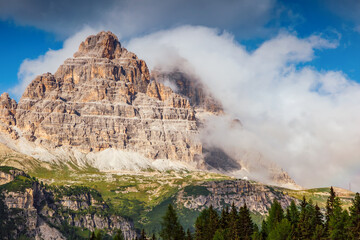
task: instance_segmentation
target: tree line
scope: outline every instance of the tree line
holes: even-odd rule
[[[259,227],[251,219],[249,208],[245,204],[238,210],[233,203],[231,207],[226,207],[219,213],[211,206],[203,210],[197,218],[195,222],[195,230],[193,233],[188,230],[185,232],[177,217],[176,211],[172,205],[169,205],[161,223],[162,229],[159,234],[160,239],[167,240],[291,240],[295,239],[308,240],[339,240],[360,240],[360,196],[357,192],[349,209],[343,209],[340,199],[336,195],[332,186],[330,190],[330,195],[327,200],[326,208],[322,210],[319,206],[311,201],[307,201],[304,196],[298,205],[293,201],[285,210],[275,198],[269,210],[269,214]],[[157,240],[154,234],[150,237],[142,230],[139,240]],[[117,235],[117,239],[124,239]]]

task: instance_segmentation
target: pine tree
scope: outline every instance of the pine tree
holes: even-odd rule
[[[231,240],[231,238],[229,236],[229,229],[220,229],[222,228],[219,229],[216,231],[212,240]]]
[[[296,237],[300,239],[310,239],[314,233],[315,229],[316,226],[312,224],[311,220],[314,219],[315,215],[315,208],[310,200],[309,204],[306,200],[305,195],[300,205],[301,207]]]
[[[151,240],[156,240],[155,233],[153,233]]]
[[[227,205],[226,208],[223,208],[221,214],[221,216],[219,222],[219,227],[222,229],[227,229],[229,226],[229,209]]]
[[[124,240],[124,237],[122,232],[121,229],[119,229],[113,239],[114,240]]]
[[[161,224],[162,228],[160,235],[164,240],[183,240],[185,236],[185,234],[183,228],[180,224],[178,220],[177,215],[175,210],[171,204],[169,204],[168,207],[167,211],[164,216]]]
[[[239,240],[240,227],[239,223],[239,219],[238,212],[234,204],[235,203],[232,203],[231,212],[230,210],[229,217],[229,238],[232,240]]]
[[[269,231],[268,233],[268,229],[269,229],[265,220],[262,221],[261,230],[260,232],[261,238],[259,238],[263,240],[267,239]]]
[[[292,200],[289,207],[287,209],[286,217],[291,224],[291,225],[296,226],[299,220],[299,212],[297,207],[294,201],[295,200]]]
[[[319,206],[318,205],[317,203],[315,206],[315,214],[313,224],[318,225],[323,225],[323,218],[324,218],[323,214],[322,214]]]
[[[275,230],[276,225],[281,222],[281,221],[284,217],[284,212],[279,202],[275,199],[271,206],[270,211],[269,209],[269,214],[267,218],[266,223],[268,229],[267,232],[270,233],[274,228]]]
[[[350,213],[350,217],[349,224],[350,235],[352,239],[360,239],[360,194],[358,193],[356,193],[355,197],[353,200],[352,206],[349,209]]]
[[[254,225],[251,218],[249,209],[247,207],[246,202],[243,207],[240,208],[239,215],[239,223],[240,227],[239,238],[242,240],[250,240],[252,235],[254,232]]]
[[[291,230],[291,223],[287,220],[289,219],[283,218],[280,223],[276,224],[274,229],[270,232],[268,238],[266,239],[273,240],[286,240],[290,238]]]
[[[185,240],[193,240],[192,234],[189,229],[187,229],[186,236],[185,235]]]
[[[144,229],[142,229],[141,234],[139,240],[147,240],[146,235]]]
[[[196,220],[195,225],[195,231],[196,239],[199,240],[203,240],[212,239],[215,234],[216,231],[219,227],[219,217],[217,213],[213,208],[211,205],[209,209],[204,209]]]
[[[343,212],[341,205],[340,199],[337,197],[335,197],[333,202],[332,207],[331,215],[329,216],[328,227],[328,235],[330,239],[339,240],[345,239],[344,240],[348,239],[349,235],[349,228],[348,230],[349,224],[349,218],[348,213],[345,209]]]
[[[332,186],[330,189],[330,195],[327,200],[326,209],[326,228],[327,226],[327,222],[328,224],[331,215],[332,215],[334,207],[336,196],[335,192]]]

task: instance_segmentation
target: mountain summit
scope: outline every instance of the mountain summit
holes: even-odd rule
[[[122,47],[116,36],[110,32],[101,32],[96,35],[89,36],[80,46],[74,57],[66,60],[54,74],[47,73],[37,77],[28,85],[18,104],[5,93],[0,97],[0,124],[2,132],[1,141],[13,149],[45,161],[62,161],[66,159],[75,159],[78,164],[89,164],[103,171],[117,171],[128,170],[135,171],[151,169],[163,170],[184,168],[196,170],[235,171],[242,170],[241,161],[232,159],[219,149],[204,149],[198,137],[201,124],[205,124],[197,118],[196,111],[200,105],[205,106],[204,111],[222,113],[221,106],[198,89],[202,86],[192,84],[184,75],[166,73],[181,89],[178,93],[158,81],[162,73],[157,72],[152,79],[147,64],[133,53]],[[282,169],[268,168],[272,179],[280,183],[294,183]]]

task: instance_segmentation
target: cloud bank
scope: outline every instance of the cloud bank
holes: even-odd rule
[[[273,162],[284,168],[297,183],[306,187],[333,186],[347,187],[350,181],[354,189],[360,191],[360,171],[360,129],[357,125],[360,121],[360,85],[349,79],[342,72],[317,70],[311,67],[311,62],[316,56],[316,52],[337,47],[337,41],[325,39],[315,35],[302,39],[292,34],[285,32],[265,42],[253,51],[249,51],[242,45],[235,41],[231,34],[206,27],[183,26],[169,30],[158,32],[128,41],[125,46],[147,62],[150,69],[159,67],[168,70],[181,66],[182,70],[195,76],[203,82],[217,99],[221,100],[229,119],[237,118],[241,120],[243,127],[234,129],[223,123],[227,120],[216,116],[209,123],[209,128],[205,130],[207,144],[227,149],[232,154],[244,156],[244,151],[258,152],[263,159]],[[49,52],[38,59],[25,61],[21,67],[20,76],[25,76],[21,88],[26,85],[31,75],[54,70],[66,57],[70,57],[77,48],[81,40],[94,30],[88,29],[67,39],[62,50]],[[248,158],[255,161],[259,157],[253,155]]]
[[[240,119],[244,127],[236,133],[232,130],[226,131],[222,119],[215,119],[207,141],[216,146],[229,146],[233,149],[250,149],[258,151],[266,159],[275,162],[289,172],[296,182],[306,187],[335,185],[345,187],[351,182],[353,187],[359,190],[360,155],[360,129],[358,125],[360,118],[360,88],[359,84],[347,78],[342,72],[330,71],[319,71],[311,67],[311,61],[316,57],[315,52],[324,49],[337,47],[337,41],[332,41],[316,36],[301,39],[289,33],[283,33],[265,42],[254,51],[250,52],[243,46],[237,43],[230,34],[203,27],[192,27],[188,26],[160,32],[132,40],[127,45],[129,50],[133,51],[146,60],[150,68],[161,67],[170,69],[179,62],[186,62],[187,69],[191,68],[191,74],[195,74],[221,102],[231,117]]]

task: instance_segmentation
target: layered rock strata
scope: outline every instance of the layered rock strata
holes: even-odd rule
[[[134,229],[133,223],[111,212],[99,193],[92,189],[77,187],[55,187],[45,186],[32,179],[22,171],[16,170],[4,171],[4,166],[0,170],[0,176],[9,180],[0,182],[0,205],[2,206],[4,215],[0,219],[2,224],[10,224],[11,234],[14,239],[24,235],[31,238],[40,239],[67,239],[63,236],[70,234],[63,226],[72,227],[76,227],[93,231],[100,228],[110,235],[114,234],[120,228],[124,235],[125,239],[135,239],[137,235]]]
[[[150,81],[149,71],[145,62],[121,46],[116,36],[109,32],[102,32],[96,35],[88,37],[80,46],[73,58],[67,59],[54,75],[49,73],[43,74],[32,81],[17,104],[6,95],[1,96],[1,120],[5,126],[16,126],[26,139],[46,147],[54,148],[64,146],[79,149],[83,152],[95,152],[110,148],[128,150],[138,152],[151,159],[172,159],[192,162],[196,155],[201,155],[201,144],[195,140],[194,136],[197,130],[194,112],[187,99],[175,93],[168,87],[155,81]]]

